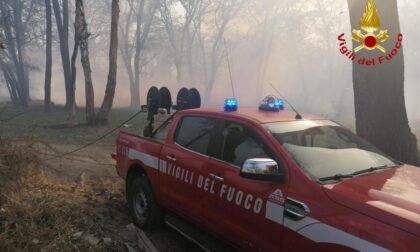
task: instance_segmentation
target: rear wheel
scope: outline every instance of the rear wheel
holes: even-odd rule
[[[155,200],[153,191],[149,181],[148,181],[147,177],[138,177],[131,183],[128,194],[128,200],[130,213],[135,224],[143,229],[152,229],[158,227],[162,222],[162,210]]]

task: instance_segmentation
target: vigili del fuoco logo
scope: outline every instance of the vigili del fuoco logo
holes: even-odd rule
[[[352,36],[353,43],[357,43],[353,51],[346,46],[345,34],[343,33],[338,36],[339,45],[339,49],[342,54],[354,62],[356,59],[359,65],[373,66],[384,63],[393,59],[397,54],[402,45],[403,36],[401,32],[398,34],[394,48],[388,52],[386,48],[380,44],[385,42],[389,39],[388,30],[381,30],[381,23],[377,8],[374,0],[367,0],[365,10],[360,20],[360,30],[353,29]],[[373,51],[380,51],[382,55],[370,58],[362,57],[358,58],[356,53],[362,50]]]

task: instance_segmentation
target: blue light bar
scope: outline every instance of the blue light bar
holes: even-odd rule
[[[279,99],[275,101],[275,106],[280,108],[280,110],[283,110],[284,108],[284,104],[283,100]]]
[[[284,109],[284,104],[283,100],[279,99],[275,96],[273,95],[269,95],[264,98],[259,107],[259,110],[266,111],[270,111],[277,112]]]
[[[237,111],[238,105],[238,101],[234,98],[230,98],[225,100],[225,108],[224,106],[225,111]]]

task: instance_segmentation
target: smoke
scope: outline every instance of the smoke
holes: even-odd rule
[[[347,1],[343,0],[334,1],[330,0],[311,2],[302,0],[292,1],[263,0],[250,3],[230,24],[224,35],[227,41],[235,96],[239,101],[239,106],[256,107],[261,99],[268,94],[278,94],[268,85],[272,83],[299,111],[321,115],[352,125],[354,121],[354,111],[351,61],[341,55],[337,38],[341,33],[346,33],[348,48],[351,48],[351,32]],[[169,43],[164,28],[161,24],[153,28],[152,41],[148,45],[154,57],[147,66],[143,66],[140,83],[140,95],[142,103],[145,103],[148,89],[152,86],[160,87],[165,86],[170,89],[174,103],[178,90],[182,87],[195,87],[201,92],[204,106],[222,107],[224,99],[233,96],[225,52],[221,50],[220,65],[215,83],[210,94],[206,95],[206,83],[201,80],[192,83],[187,79],[177,84],[176,73]],[[404,35],[405,75],[406,105],[411,125],[420,120],[417,110],[417,95],[420,91],[419,50],[420,35],[416,25],[420,20],[418,13],[420,3],[407,0],[399,0],[399,8],[401,28]],[[107,29],[108,18],[104,20],[90,23],[90,30],[95,31],[96,38],[90,41],[92,70],[95,93],[95,105],[100,106],[105,90],[108,71],[108,47],[109,33]],[[31,72],[31,95],[33,99],[43,99],[44,65],[44,51],[27,52],[32,64],[39,66],[40,70]],[[130,84],[126,70],[119,54],[116,94],[114,102],[115,107],[130,106]],[[59,51],[55,43],[52,89],[52,99],[57,104],[63,104],[65,100],[64,82]],[[78,106],[84,106],[84,76],[78,59],[76,93]],[[0,97],[7,95],[6,87],[2,85],[0,89]],[[194,68],[202,68],[202,63],[196,61]],[[111,10],[98,13],[110,13]],[[192,58],[199,58],[198,54]]]

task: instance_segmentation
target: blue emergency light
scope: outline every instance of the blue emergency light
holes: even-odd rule
[[[266,111],[270,111],[277,112],[284,109],[284,104],[283,100],[280,99],[273,95],[268,95],[270,96],[266,96],[262,101],[259,107],[259,110]]]
[[[225,108],[224,106],[225,111],[237,111],[238,107],[238,103],[237,99],[233,98],[230,98],[225,100]]]

